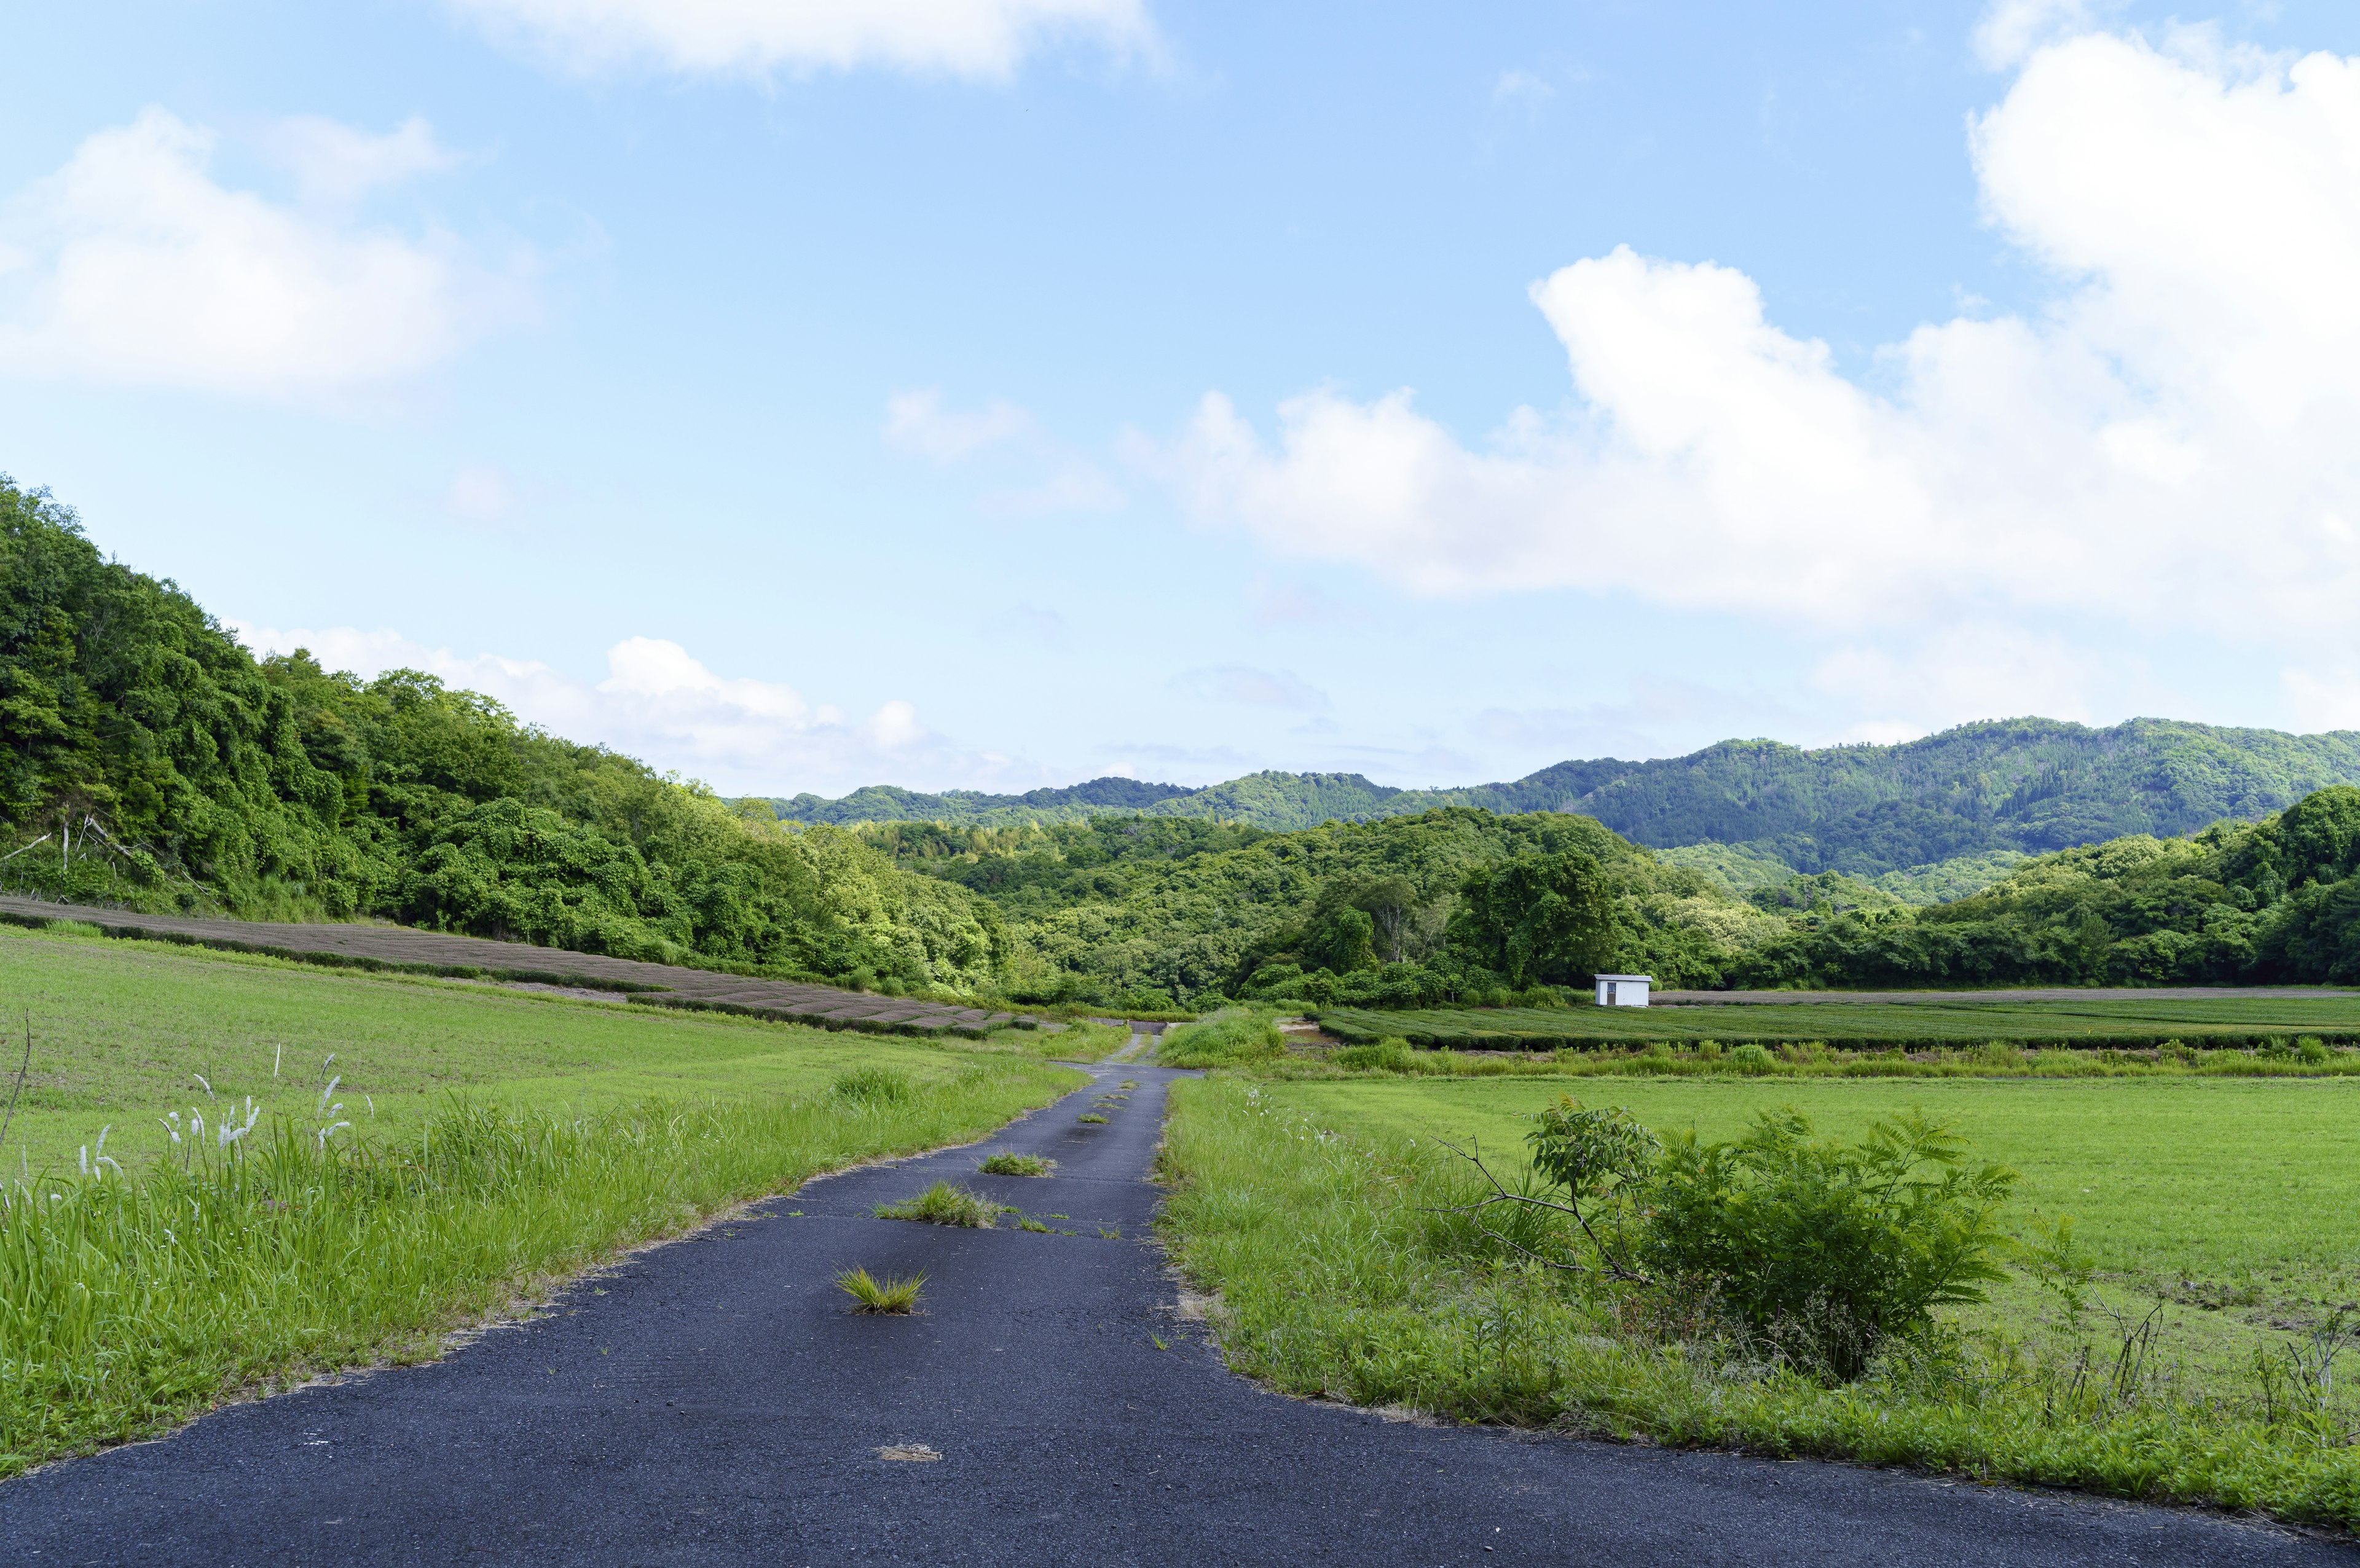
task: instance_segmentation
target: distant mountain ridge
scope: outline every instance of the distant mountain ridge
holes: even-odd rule
[[[831,802],[808,794],[770,802],[781,816],[809,822],[935,821],[973,826],[1061,822],[1116,812],[1218,818],[1283,831],[1468,805],[1504,813],[1555,810],[1591,816],[1632,841],[1662,850],[1708,843],[1740,846],[1808,874],[1831,870],[1868,877],[2001,851],[2039,854],[2134,833],[2176,836],[2225,818],[2258,818],[2328,784],[2360,784],[2360,731],[2308,735],[2144,718],[2101,729],[2035,717],[1970,724],[1912,742],[1806,749],[1767,740],[1729,740],[1680,757],[1633,763],[1611,758],[1561,762],[1514,781],[1448,789],[1394,789],[1353,774],[1262,772],[1196,790],[1112,778],[1013,797],[959,791],[933,796],[874,786]]]

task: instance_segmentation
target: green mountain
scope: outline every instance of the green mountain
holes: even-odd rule
[[[1079,821],[1099,814],[1142,811],[1194,792],[1185,788],[1109,776],[1072,787],[1039,789],[1021,795],[999,795],[960,790],[930,795],[892,786],[868,786],[833,801],[808,793],[767,800],[780,820],[829,825],[893,822],[937,822],[973,825],[1012,825],[1022,822],[1049,823]]]
[[[1352,774],[1262,772],[1195,791],[1116,779],[1022,796],[920,795],[876,788],[831,802],[806,796],[775,803],[782,815],[811,822],[937,821],[959,825],[1010,826],[1120,813],[1207,818],[1288,833],[1331,821],[1354,823],[1462,805],[1502,814],[1551,811],[1591,816],[1632,842],[1659,850],[1707,844],[1743,847],[1749,859],[1807,874],[1834,871],[1868,878],[1957,865],[1910,885],[1959,896],[2004,875],[2015,855],[2042,854],[2131,834],[2181,835],[2223,819],[2255,820],[2329,784],[2360,783],[2360,731],[2306,735],[2142,718],[2104,729],[2037,718],[1974,723],[1909,743],[1805,749],[1765,740],[1727,741],[1682,757],[1633,763],[1612,758],[1558,763],[1516,781],[1448,789],[1396,789]]]

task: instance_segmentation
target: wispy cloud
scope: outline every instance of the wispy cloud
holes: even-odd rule
[[[974,79],[1006,79],[1027,56],[1064,39],[1083,42],[1122,59],[1155,56],[1158,38],[1142,0],[446,0],[453,10],[480,25],[490,35],[571,70],[595,72],[643,65],[682,73],[750,76],[877,68]]]

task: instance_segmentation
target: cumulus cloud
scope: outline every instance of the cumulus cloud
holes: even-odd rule
[[[344,387],[410,375],[449,358],[479,336],[529,315],[531,297],[521,275],[483,270],[457,241],[437,230],[416,235],[357,224],[347,212],[274,203],[257,192],[227,189],[211,176],[215,134],[152,106],[130,123],[90,136],[61,169],[22,191],[0,216],[9,266],[0,266],[0,372],[283,397]],[[442,166],[446,157],[420,120],[380,138],[320,120],[281,125],[272,145],[308,194],[335,204]]]
[[[879,67],[966,78],[1004,79],[1034,49],[1062,39],[1082,39],[1123,57],[1151,51],[1156,39],[1142,0],[450,0],[451,5],[497,38],[520,44],[574,70],[597,71],[642,62],[675,71],[749,75]]]
[[[1563,411],[1517,410],[1484,442],[1465,443],[1398,391],[1368,402],[1315,390],[1282,404],[1270,439],[1218,393],[1153,460],[1198,514],[1246,528],[1285,554],[1357,563],[1424,594],[1584,587],[1695,610],[1744,613],[1821,637],[1899,642],[1909,671],[1839,659],[1823,673],[1830,686],[1898,698],[1927,675],[1974,661],[1998,690],[2018,675],[2060,705],[2090,685],[2084,665],[2114,628],[2158,635],[2186,630],[2287,649],[2301,669],[2360,663],[2351,607],[2360,591],[2360,59],[2260,56],[2185,30],[2162,42],[2076,27],[2076,10],[2051,5],[1995,15],[1994,52],[2022,51],[2004,99],[1971,124],[1971,150],[1989,222],[2058,280],[2055,299],[2039,313],[1929,323],[1881,352],[1875,387],[1842,372],[1828,347],[1775,325],[1753,280],[1727,266],[1644,257],[1626,248],[1575,263],[1534,286],[1532,298],[1567,352],[1574,397]],[[1913,637],[1939,626],[1987,628],[1939,647]]]
[[[701,779],[727,792],[790,794],[808,789],[835,793],[882,779],[987,785],[1005,779],[1019,766],[1006,755],[962,750],[927,729],[909,701],[891,700],[860,719],[832,704],[812,702],[788,683],[718,675],[676,642],[641,637],[627,638],[608,649],[606,679],[585,681],[541,662],[426,646],[390,629],[279,629],[236,623],[232,628],[258,656],[306,648],[327,668],[372,677],[392,669],[415,669],[498,700],[522,719],[577,742],[603,744],[657,766]]]

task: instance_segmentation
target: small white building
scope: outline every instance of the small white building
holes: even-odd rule
[[[1595,975],[1597,1006],[1647,1007],[1653,976],[1643,975]]]

